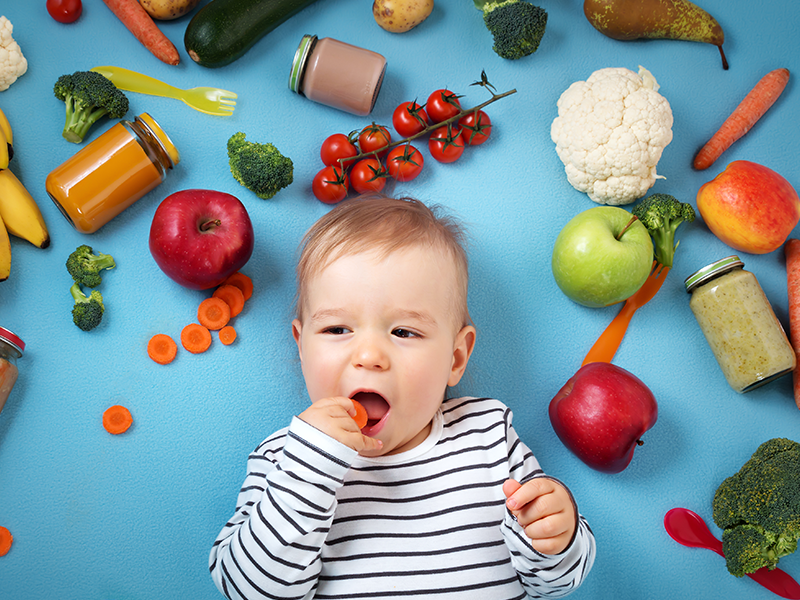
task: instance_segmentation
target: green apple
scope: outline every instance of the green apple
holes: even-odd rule
[[[623,208],[612,206],[603,206],[589,209],[573,217],[560,232],[555,242],[552,257],[552,269],[556,282],[565,295],[579,304],[590,307],[602,307],[626,300],[642,286],[650,272],[653,260],[653,244],[647,230],[638,219],[631,223],[632,214]]]

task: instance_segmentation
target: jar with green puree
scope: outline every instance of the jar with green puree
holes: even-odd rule
[[[685,281],[686,291],[691,294],[690,307],[729,385],[736,391],[742,393],[752,390],[792,371],[796,363],[795,353],[780,322],[754,274],[743,269],[744,264],[735,254],[706,266],[689,276]]]

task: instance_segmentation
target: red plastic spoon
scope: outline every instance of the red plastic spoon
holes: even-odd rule
[[[722,542],[713,535],[701,517],[691,510],[684,508],[674,508],[667,512],[664,519],[664,525],[667,532],[674,540],[683,545],[691,547],[699,547],[709,549],[723,557]],[[779,569],[770,570],[762,568],[748,576],[758,583],[781,597],[793,600],[800,600],[800,585],[790,575]]]

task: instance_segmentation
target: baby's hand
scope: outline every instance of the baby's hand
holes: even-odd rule
[[[322,399],[315,402],[298,416],[299,418],[333,438],[358,452],[374,450],[378,450],[383,446],[381,441],[362,434],[353,418],[357,414],[352,399],[344,397],[332,397]]]
[[[503,484],[503,491],[507,498],[506,505],[530,539],[534,549],[543,554],[555,555],[565,550],[572,538],[577,524],[576,511],[568,491],[556,481],[545,477],[531,479],[523,485],[511,478]]]

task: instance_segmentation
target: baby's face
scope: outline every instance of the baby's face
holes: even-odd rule
[[[306,386],[312,402],[328,397],[343,396],[358,400],[368,410],[369,422],[362,432],[383,442],[381,454],[391,454],[411,449],[423,441],[429,432],[432,418],[443,401],[446,387],[457,383],[464,371],[474,342],[474,328],[461,326],[454,311],[457,288],[455,265],[442,251],[411,247],[379,259],[374,253],[362,253],[338,258],[309,282],[303,308],[303,321],[293,321],[293,333],[298,344]]]

